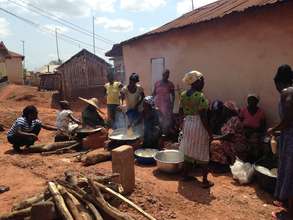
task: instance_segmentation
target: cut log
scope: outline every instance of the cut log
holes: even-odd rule
[[[144,210],[135,204],[131,201],[120,194],[116,192],[110,188],[100,183],[96,182],[95,181],[95,185],[101,189],[102,191],[107,192],[111,194],[117,198],[118,198],[129,205],[130,206],[139,212],[144,216],[150,220],[157,220],[149,214],[144,211]]]
[[[98,150],[92,151],[82,157],[81,162],[84,164],[82,165],[88,166],[93,165],[98,163],[107,161],[111,160],[111,153],[108,151],[103,150],[105,149],[100,149]]]
[[[75,220],[82,220],[82,218],[83,218],[78,209],[75,205],[73,199],[72,201],[72,197],[70,197],[68,193],[65,189],[65,188],[59,185],[58,188],[58,189],[60,192],[71,214]]]
[[[132,220],[134,219],[125,213],[120,212],[119,210],[109,204],[104,198],[100,190],[90,178],[88,181],[93,193],[94,193],[95,197],[95,205],[99,207],[99,209],[103,210],[105,213],[116,220]]]
[[[32,206],[32,205],[41,201],[44,200],[44,193],[40,193],[42,194],[39,194],[35,196],[28,198],[25,200],[18,203],[14,205],[13,204],[12,211],[15,211],[27,208]]]
[[[62,148],[70,146],[77,143],[76,141],[67,141],[63,142],[55,142],[47,144],[33,145],[28,148],[27,151],[33,153],[39,153],[43,152],[52,151]]]
[[[53,202],[42,202],[35,204],[32,206],[31,213],[31,220],[41,220],[39,219],[46,220],[52,220],[56,219],[57,215],[55,208],[55,206]]]
[[[49,182],[48,185],[48,187],[51,193],[57,208],[59,212],[60,216],[63,220],[73,220],[73,218],[66,206],[66,205],[63,198],[58,190],[56,185],[52,182]]]
[[[43,152],[40,154],[43,156],[48,156],[54,154],[62,154],[67,152],[75,148],[80,144],[78,143],[76,143],[67,147],[61,148],[53,151]]]
[[[16,211],[13,211],[13,212],[1,215],[0,216],[0,220],[22,220],[31,215],[31,207],[28,208]]]
[[[120,175],[119,179],[121,180],[117,181],[122,184],[124,190],[124,194],[130,194],[133,192],[135,185],[135,177],[134,158],[134,154],[132,146],[124,145],[122,146],[117,148],[113,150],[112,151],[112,169],[113,173],[119,173]]]

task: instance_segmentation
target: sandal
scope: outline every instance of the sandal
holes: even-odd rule
[[[206,182],[202,182],[202,188],[207,189],[208,188],[212,188],[210,187],[214,186],[214,183],[210,181],[204,181]]]
[[[0,194],[6,192],[10,190],[10,188],[6,186],[2,186],[4,185],[0,186]]]
[[[284,204],[281,202],[277,200],[275,200],[274,202],[273,200],[273,205],[277,207],[284,207]]]
[[[284,211],[279,211],[281,212],[272,212],[272,217],[277,220],[285,220],[289,218],[287,218],[288,214],[288,213]]]

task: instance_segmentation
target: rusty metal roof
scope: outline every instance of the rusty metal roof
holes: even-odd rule
[[[211,20],[217,18],[221,18],[234,12],[242,12],[249,8],[254,7],[261,7],[266,5],[270,5],[279,2],[288,1],[290,0],[220,0],[215,2],[199,8],[187,13],[176,19],[158,28],[139,36],[135,37],[121,43],[123,44],[152,35],[163,33],[172,30],[192,25]]]

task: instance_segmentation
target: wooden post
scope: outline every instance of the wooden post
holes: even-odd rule
[[[134,154],[132,146],[124,145],[122,146],[117,148],[113,150],[112,151],[112,169],[113,173],[118,173],[120,174],[119,179],[119,184],[120,182],[124,189],[124,194],[129,194],[133,192],[135,185],[135,179],[134,158]]]

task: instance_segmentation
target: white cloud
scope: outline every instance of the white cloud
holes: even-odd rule
[[[57,28],[57,32],[62,33],[68,32],[68,28],[67,28],[63,26],[56,25],[50,24],[46,24],[48,25],[44,25],[42,28],[46,30],[48,30],[52,32],[55,32],[56,27]]]
[[[120,7],[125,10],[137,12],[140,11],[149,11],[153,10],[166,6],[167,2],[166,0],[120,0]]]
[[[106,29],[110,30],[114,32],[127,32],[133,30],[133,22],[129,20],[125,19],[111,19],[104,17],[97,17],[95,23],[97,24],[95,25],[101,26]]]
[[[1,18],[0,16],[0,38],[9,36],[11,33],[9,28],[9,24],[7,20],[5,18]]]
[[[6,8],[10,8],[22,12],[29,12],[33,14],[25,8],[31,8],[30,4],[37,7],[60,16],[72,17],[76,17],[87,16],[91,14],[91,12],[115,12],[115,4],[117,0],[28,0],[16,3],[24,6],[22,7],[17,5],[7,1],[8,0],[0,0],[1,1],[5,2]]]
[[[192,10],[192,4],[191,0],[178,0],[176,8],[178,16],[188,12]],[[211,3],[217,1],[215,0],[193,0],[195,9]]]

